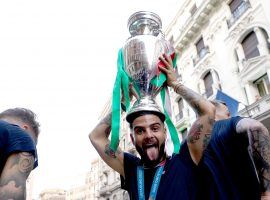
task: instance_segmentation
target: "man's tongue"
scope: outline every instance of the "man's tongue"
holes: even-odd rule
[[[156,160],[158,157],[158,148],[154,146],[147,148],[146,151],[147,155],[149,159],[149,160],[153,161],[151,160]]]

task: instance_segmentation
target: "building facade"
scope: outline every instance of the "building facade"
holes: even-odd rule
[[[262,122],[270,131],[270,57],[269,52],[270,42],[269,37],[270,31],[269,2],[265,0],[186,0],[166,30],[167,39],[171,42],[179,53],[179,57],[177,63],[177,69],[184,84],[209,99],[214,99],[218,90],[236,99],[239,103],[239,115],[252,117]],[[181,132],[183,137],[185,137],[188,129],[196,117],[192,110],[182,98],[172,92],[174,103],[175,120],[177,128]]]
[[[48,190],[44,190],[42,193],[41,191],[40,198],[38,199],[43,200],[66,200],[66,191],[61,189],[46,189]]]

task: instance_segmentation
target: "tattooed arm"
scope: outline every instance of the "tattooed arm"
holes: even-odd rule
[[[182,96],[190,105],[197,114],[197,120],[193,124],[188,134],[187,138],[187,142],[190,154],[195,164],[198,164],[202,156],[204,150],[208,144],[211,137],[211,133],[212,127],[215,117],[215,113],[216,109],[214,105],[209,101],[197,93],[177,81],[175,70],[173,68],[172,61],[170,57],[165,55],[159,59],[165,64],[165,67],[159,67],[161,71],[165,73],[167,77],[167,85],[173,88],[175,92]]]
[[[123,153],[119,148],[115,154],[109,149],[110,140],[108,138],[109,135],[111,130],[111,113],[109,113],[104,119],[100,121],[100,122],[89,135],[90,140],[93,145],[101,157],[109,166],[120,174],[124,177],[123,154]]]
[[[262,191],[262,199],[270,199],[270,138],[269,133],[265,126],[259,122],[253,119],[248,118],[244,118],[237,123],[236,129],[237,133],[239,133],[243,134],[248,137],[251,151],[254,163],[257,170],[258,177],[261,185]]]
[[[27,152],[22,152],[18,153],[15,153],[9,156],[2,172],[0,180],[0,199],[21,200],[27,199],[26,198],[26,180],[34,166],[34,156],[31,154]]]
[[[173,88],[175,92],[182,96],[190,105],[197,114],[199,116],[207,115],[213,119],[214,119],[215,111],[215,106],[209,101],[203,97],[199,94],[190,89],[179,82],[177,80],[176,73],[174,69],[173,70],[173,66],[171,58],[166,55],[162,56],[164,57],[160,57],[160,59],[165,65],[165,67],[159,66],[159,69],[166,74],[167,78],[167,84],[168,86]]]

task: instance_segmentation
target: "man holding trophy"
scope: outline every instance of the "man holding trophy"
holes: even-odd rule
[[[270,189],[270,138],[267,129],[260,123],[252,119],[236,117],[230,118],[226,106],[219,102],[211,102],[196,93],[177,81],[173,60],[174,52],[161,35],[161,20],[156,14],[149,12],[137,12],[130,17],[128,25],[131,36],[128,40],[119,54],[118,61],[118,73],[114,90],[112,112],[99,123],[90,134],[89,138],[103,160],[113,169],[121,175],[122,188],[128,191],[131,199],[184,199],[261,199],[269,199]],[[198,118],[191,127],[187,140],[183,142],[180,149],[178,137],[170,118],[170,111],[168,107],[168,93],[166,85],[173,88],[175,92],[181,95],[192,107],[197,114]],[[126,119],[130,126],[132,141],[141,158],[121,151],[118,147],[119,139],[119,126],[120,100],[121,88],[125,102],[124,106],[127,110]],[[171,157],[166,153],[165,146],[166,137],[169,132],[174,145],[174,153]],[[129,96],[130,90],[137,99],[133,106],[129,109]],[[163,110],[156,104],[155,97],[160,92],[163,105]],[[111,141],[107,138],[112,130]],[[128,89],[131,82],[133,89]]]
[[[130,17],[128,24],[131,37],[127,41],[122,50],[118,64],[122,63],[125,72],[131,81],[133,94],[138,98],[130,110],[126,103],[127,112],[126,119],[130,126],[132,142],[135,146],[140,158],[122,151],[118,147],[118,141],[115,142],[116,145],[112,145],[114,139],[113,130],[111,140],[108,139],[111,129],[114,129],[114,111],[119,109],[120,102],[116,101],[116,105],[113,104],[112,113],[108,114],[94,129],[90,134],[89,138],[103,160],[113,169],[121,175],[122,188],[128,191],[131,199],[137,199],[141,200],[148,199],[154,200],[155,199],[197,199],[195,171],[195,166],[189,157],[188,150],[183,149],[179,155],[179,142],[177,132],[171,133],[171,137],[174,142],[175,154],[168,156],[165,150],[165,143],[168,132],[173,132],[172,124],[169,118],[169,109],[166,110],[166,89],[164,89],[166,78],[162,82],[158,66],[164,66],[161,56],[166,54],[166,58],[174,56],[168,44],[164,39],[161,33],[161,20],[157,15],[151,12],[137,12]],[[160,91],[163,96],[164,111],[156,104],[155,97]],[[119,87],[128,87],[129,84],[122,85]],[[174,80],[167,80],[168,84]],[[117,96],[119,91],[113,93]],[[126,102],[128,99],[127,95],[122,95],[126,97]],[[123,78],[123,73],[118,80]]]

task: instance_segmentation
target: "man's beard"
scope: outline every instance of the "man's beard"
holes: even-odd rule
[[[136,149],[137,150],[141,157],[142,162],[145,166],[149,167],[153,167],[157,165],[161,162],[163,157],[165,157],[165,140],[161,145],[157,147],[159,152],[158,157],[154,160],[150,160],[148,155],[146,151],[148,150],[145,150],[137,145],[137,144],[135,145]]]

